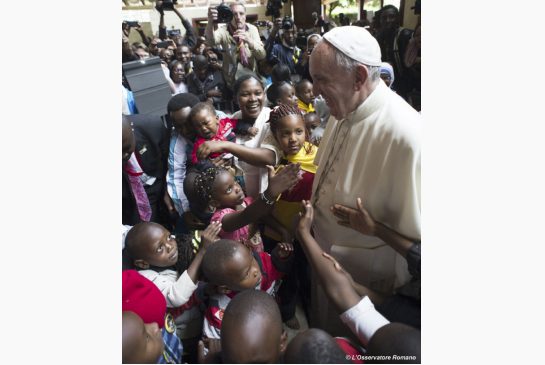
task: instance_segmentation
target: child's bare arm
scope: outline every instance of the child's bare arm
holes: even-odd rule
[[[243,227],[260,219],[271,211],[273,204],[268,204],[267,201],[274,203],[275,199],[284,191],[294,186],[300,179],[298,172],[300,168],[300,164],[292,164],[275,174],[272,166],[267,166],[269,170],[269,184],[267,189],[264,193],[265,197],[257,200],[243,210],[224,215],[222,219],[223,231],[231,232]]]
[[[356,305],[361,299],[361,298],[351,284],[351,279],[344,270],[340,269],[337,263],[332,261],[323,255],[323,251],[310,233],[311,224],[313,219],[313,209],[311,203],[303,200],[304,214],[300,213],[301,217],[297,229],[297,236],[310,263],[314,271],[318,277],[330,301],[333,302],[339,312],[342,313]]]
[[[264,167],[267,165],[275,165],[275,153],[271,150],[263,148],[251,148],[228,141],[208,141],[199,146],[197,153],[197,159],[206,159],[211,153],[220,152],[225,152],[230,153],[236,156],[240,159],[252,165],[260,167]]]
[[[362,199],[357,197],[356,206],[357,204],[357,210],[340,204],[335,204],[331,209],[334,215],[339,219],[338,224],[351,228],[365,235],[376,236],[381,239],[404,257],[406,257],[409,250],[415,243],[379,222],[375,221],[369,213],[363,206]]]

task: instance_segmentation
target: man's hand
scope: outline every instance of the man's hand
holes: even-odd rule
[[[297,184],[302,177],[299,175],[300,169],[300,164],[296,163],[297,164],[290,164],[283,168],[277,173],[275,173],[274,169],[271,165],[267,165],[268,173],[268,178],[269,182],[268,187],[266,191],[266,196],[270,199],[275,199],[283,192],[291,188]]]
[[[220,233],[222,225],[220,221],[213,221],[215,222],[211,222],[209,226],[202,232],[201,237],[202,246],[206,249],[214,242],[218,240],[219,240],[218,234]]]
[[[206,95],[208,96],[206,97],[222,97],[222,92],[220,90],[216,89],[212,89],[208,91]]]
[[[233,35],[233,39],[234,38],[239,42],[241,41],[246,43],[250,49],[251,50],[255,49],[254,48],[254,44],[253,40],[249,37],[244,29],[237,29]]]
[[[280,29],[282,25],[282,18],[276,18],[273,24],[272,28],[271,33],[277,33]]]
[[[202,144],[199,147],[197,151],[197,157],[199,160],[203,160],[207,158],[210,154],[218,152],[224,152],[223,149],[224,145],[223,144],[224,141],[207,141]]]
[[[351,228],[365,235],[369,235],[373,236],[376,235],[376,222],[367,211],[363,207],[362,199],[358,197],[356,202],[358,210],[339,204],[335,204],[331,209],[334,215],[339,219],[338,224],[347,227]]]
[[[208,9],[208,21],[210,22],[208,23],[217,21],[218,17],[218,13],[216,7],[214,6],[210,6]]]

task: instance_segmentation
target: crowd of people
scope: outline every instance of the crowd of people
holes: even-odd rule
[[[229,4],[233,19],[218,25],[218,8],[210,7],[204,36],[200,38],[180,11],[173,7],[186,31],[183,36],[165,29],[163,1],[155,3],[161,19],[157,37],[147,37],[138,24],[123,22],[123,63],[157,56],[172,94],[163,117],[139,113],[127,80],[123,79],[122,150],[122,349],[123,363],[420,363],[420,180],[421,124],[419,104],[420,26],[413,32],[400,27],[398,9],[388,4],[380,12],[380,29],[363,24],[300,31],[289,17],[279,18],[269,24],[268,37],[264,37],[256,26],[246,22],[246,8],[240,1]],[[134,28],[143,40],[130,45],[128,38]],[[296,309],[300,308],[310,328],[304,328]],[[288,339],[288,328],[296,334]],[[303,35],[306,44],[297,41]]]

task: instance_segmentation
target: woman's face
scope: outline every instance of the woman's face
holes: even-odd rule
[[[177,84],[185,81],[185,73],[184,66],[180,63],[176,63],[172,68],[171,73],[171,77],[173,82]]]
[[[240,107],[241,113],[243,118],[257,118],[262,110],[264,102],[264,91],[262,86],[260,82],[253,78],[250,78],[242,83],[238,92],[238,102]]]

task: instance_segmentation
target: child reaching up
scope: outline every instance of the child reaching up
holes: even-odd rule
[[[222,223],[222,227],[218,237],[234,240],[243,244],[257,252],[263,252],[263,243],[255,223],[269,213],[274,205],[278,196],[283,192],[291,188],[299,182],[300,164],[291,164],[276,174],[271,166],[267,166],[269,170],[269,180],[267,189],[259,195],[259,199],[254,201],[253,198],[245,196],[244,192],[231,173],[223,167],[210,167],[195,178],[195,186],[201,200],[201,206],[207,206],[213,213],[210,221],[218,221]]]
[[[416,364],[420,362],[420,331],[406,325],[398,323],[391,323],[376,310],[368,295],[362,293],[350,275],[339,264],[335,259],[323,251],[310,233],[313,219],[313,208],[309,201],[303,201],[304,213],[300,214],[301,218],[298,224],[297,233],[298,238],[312,267],[328,298],[341,314],[340,318],[350,329],[367,349],[369,355],[390,355],[394,353],[411,356]]]
[[[231,299],[241,291],[252,289],[263,291],[274,297],[283,274],[290,270],[293,245],[286,243],[279,243],[271,254],[264,252],[256,253],[251,251],[246,247],[235,241],[222,239],[213,244],[205,255],[203,261],[203,273],[208,282],[216,286],[218,294],[212,296],[206,310],[203,331],[203,336],[210,338],[220,338],[221,329],[224,312]]]
[[[203,257],[207,249],[217,238],[217,234],[221,228],[221,223],[213,222],[203,232],[201,238],[202,246],[192,260],[193,254],[191,245],[187,242],[178,243],[173,235],[161,225],[149,222],[136,224],[128,233],[125,240],[127,251],[141,275],[153,282],[165,297],[167,306],[175,316],[175,322],[181,314],[178,308],[189,302],[197,286],[199,270]]]

